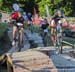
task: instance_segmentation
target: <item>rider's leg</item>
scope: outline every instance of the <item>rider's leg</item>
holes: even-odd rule
[[[13,40],[12,45],[16,44],[15,43],[16,38],[17,26],[13,26]]]
[[[51,29],[51,39],[53,43],[54,46],[56,46],[56,38],[55,33],[56,31],[54,27]]]

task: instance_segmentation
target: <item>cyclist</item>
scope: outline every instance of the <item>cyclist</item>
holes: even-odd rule
[[[40,25],[41,34],[43,38],[44,45],[47,46],[47,42],[48,38],[47,40],[48,36],[48,26],[49,26],[48,22],[46,18],[44,18]]]
[[[44,18],[41,22],[40,26],[40,30],[42,30],[46,35],[48,32],[48,26],[49,26],[48,22],[46,18]]]
[[[62,24],[64,23],[61,22],[63,17],[64,20],[66,20],[66,18],[63,12],[59,9],[60,10],[57,10],[51,18],[50,21],[51,21],[50,25],[51,23],[51,31],[52,39],[51,37],[52,41],[56,42],[56,35],[58,38],[58,36],[62,29]],[[55,42],[54,45],[56,45]]]
[[[18,27],[17,23],[23,24],[21,26],[21,30],[23,34],[24,28],[24,19],[19,11],[19,6],[17,4],[13,4],[14,12],[9,16],[8,21],[9,24],[13,24],[13,38],[12,45],[15,45],[16,36],[17,30],[19,26]]]
[[[28,21],[29,30],[32,32],[30,33],[33,33],[33,24],[32,19],[32,15],[29,11],[27,15]]]

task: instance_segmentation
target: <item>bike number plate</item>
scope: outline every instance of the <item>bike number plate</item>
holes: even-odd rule
[[[47,28],[46,30],[45,28],[44,32],[48,32]]]
[[[17,23],[18,26],[23,26],[23,24],[21,23]]]

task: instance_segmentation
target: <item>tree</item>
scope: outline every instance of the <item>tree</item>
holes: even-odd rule
[[[0,0],[0,9],[1,7],[3,2],[1,1],[3,0]]]
[[[12,3],[18,3],[19,4],[21,8],[25,9],[25,11],[29,12],[30,10],[33,14],[34,6],[35,4],[36,6],[36,8],[39,14],[44,15],[46,15],[46,8],[45,10],[46,3],[48,5],[49,9],[49,11],[50,15],[54,15],[52,14],[57,10],[55,9],[61,8],[64,12],[66,16],[71,16],[71,14],[75,13],[72,11],[75,11],[74,8],[75,3],[74,5],[75,0],[74,2],[74,0],[0,0],[0,9],[3,11],[8,11],[8,12],[12,10]]]
[[[54,15],[53,14],[56,10],[57,9],[61,8],[61,10],[62,8],[66,16],[70,16],[72,12],[72,0],[39,0],[41,1],[36,0],[34,1],[38,4],[39,8],[39,12],[43,14],[44,16],[46,11],[45,10],[45,5],[47,4],[49,8],[49,11],[50,15]]]
[[[75,16],[75,0],[72,0],[72,16]]]
[[[24,7],[24,3],[29,0],[0,0],[0,9],[3,11],[8,12],[6,11],[10,12],[12,9],[12,4],[14,3],[18,3],[20,7]]]
[[[72,0],[63,0],[61,6],[61,7],[64,11],[66,16],[70,16],[71,15],[73,10],[72,5]]]

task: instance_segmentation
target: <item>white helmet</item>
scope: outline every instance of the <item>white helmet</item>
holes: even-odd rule
[[[18,4],[16,3],[14,3],[13,6],[14,11],[19,11],[19,7],[20,8]]]

